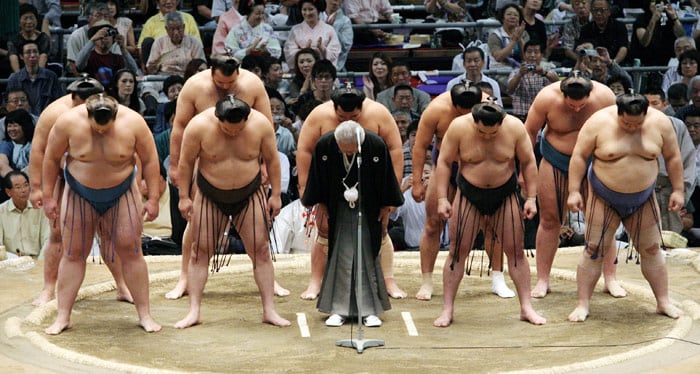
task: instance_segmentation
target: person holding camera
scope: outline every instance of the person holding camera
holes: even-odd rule
[[[576,49],[580,55],[580,59],[575,68],[581,71],[581,74],[593,80],[606,84],[611,77],[619,77],[624,80],[627,86],[631,87],[633,82],[629,73],[622,69],[616,61],[611,58],[607,48],[599,46],[595,47],[589,42],[584,42],[577,46]]]
[[[523,62],[518,69],[514,69],[508,77],[507,86],[507,92],[512,96],[513,102],[513,114],[524,122],[527,116],[528,111],[535,97],[540,90],[549,84],[559,80],[557,73],[551,70],[545,70],[541,65],[544,49],[544,45],[535,38],[526,42],[524,46],[524,55]]]
[[[88,40],[79,53],[76,60],[76,66],[79,71],[85,73],[99,81],[106,87],[111,83],[114,74],[125,67],[134,72],[138,70],[138,66],[126,47],[125,39],[107,20],[102,20],[95,23],[88,31]],[[119,45],[121,55],[112,52],[112,47],[115,42]]]

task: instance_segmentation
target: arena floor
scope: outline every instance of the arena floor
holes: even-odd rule
[[[137,325],[136,311],[131,304],[115,301],[114,285],[105,266],[89,261],[87,275],[73,313],[74,327],[58,336],[45,336],[42,331],[55,318],[55,301],[37,309],[30,304],[42,286],[41,262],[29,269],[26,262],[11,266],[0,264],[0,324],[0,364],[3,373],[224,372],[435,372],[445,370],[480,373],[484,372],[697,373],[700,365],[700,250],[674,250],[667,259],[672,298],[687,314],[677,321],[655,314],[655,302],[637,264],[620,262],[618,274],[630,296],[617,300],[597,289],[592,300],[591,315],[585,323],[569,323],[566,318],[575,305],[576,291],[574,270],[581,248],[561,248],[554,264],[552,294],[534,302],[535,309],[548,319],[545,326],[534,326],[519,320],[517,299],[501,299],[490,293],[490,278],[477,270],[463,280],[459,291],[454,324],[448,328],[434,328],[432,322],[442,309],[441,270],[436,268],[436,294],[431,301],[392,300],[392,309],[380,317],[385,321],[381,328],[363,328],[364,339],[384,339],[384,347],[368,348],[360,355],[355,349],[335,346],[338,340],[358,337],[357,325],[348,323],[339,329],[324,326],[325,315],[316,311],[315,304],[297,297],[307,284],[310,265],[308,255],[278,256],[275,266],[278,281],[293,292],[290,297],[275,297],[278,312],[293,323],[288,329],[261,324],[261,304],[247,256],[234,258],[230,266],[211,276],[204,295],[201,325],[178,331],[171,326],[188,312],[188,298],[170,302],[162,296],[176,283],[180,257],[148,257],[151,286],[151,308],[154,318],[165,327],[157,334],[145,334]],[[412,296],[418,290],[420,278],[418,252],[396,253],[396,277],[400,286]],[[482,263],[481,253],[477,253],[473,263]],[[445,252],[437,262],[442,265]]]

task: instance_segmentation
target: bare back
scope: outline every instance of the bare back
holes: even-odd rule
[[[73,103],[72,94],[68,94],[58,99],[49,105],[41,114],[36,124],[32,144],[29,163],[29,173],[30,181],[32,185],[32,189],[40,190],[42,177],[42,164],[50,132],[59,116],[73,108]]]
[[[560,152],[568,155],[572,153],[579,131],[587,119],[598,110],[615,104],[615,95],[608,87],[596,81],[592,81],[593,88],[584,105],[578,112],[566,105],[565,99],[560,87],[560,82],[552,83],[541,90],[536,97],[529,111],[525,125],[530,137],[534,142],[537,132],[546,124],[544,135],[549,143]]]

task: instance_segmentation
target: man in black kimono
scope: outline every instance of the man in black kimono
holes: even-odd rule
[[[366,326],[381,326],[381,321],[376,315],[391,309],[378,256],[383,232],[389,212],[389,207],[402,205],[403,198],[393,170],[388,148],[382,139],[374,133],[364,130],[356,121],[344,121],[333,131],[323,135],[316,144],[302,202],[306,207],[321,203],[327,208],[329,231],[329,253],[317,306],[321,312],[332,314],[326,322],[327,326],[341,326],[347,317],[358,316],[357,299],[361,299],[361,310]],[[362,227],[361,234],[363,261],[361,295],[355,295],[355,277],[354,266],[359,231],[358,227]],[[359,217],[360,208],[362,221],[360,226]],[[358,151],[358,137],[361,144]]]

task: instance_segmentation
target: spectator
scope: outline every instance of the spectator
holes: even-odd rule
[[[638,58],[643,66],[666,66],[670,58],[674,57],[674,47],[668,41],[685,36],[685,30],[679,19],[674,6],[667,0],[665,6],[663,1],[658,3],[654,0],[641,0],[644,13],[639,15],[633,25],[633,30],[630,47],[630,54],[632,58]],[[661,85],[663,77],[657,72],[648,72],[647,87],[657,87]]]
[[[531,40],[535,40],[545,48],[542,52],[545,59],[549,58],[553,47],[558,45],[558,33],[551,33],[552,37],[548,38],[543,18],[539,13],[542,7],[543,2],[540,0],[523,0],[523,21],[525,24],[525,32],[527,32]],[[523,49],[523,58],[524,60],[524,47]]]
[[[269,96],[270,90],[274,90],[284,98],[286,98],[290,91],[290,84],[288,80],[283,80],[283,71],[281,59],[275,59],[269,56],[265,61],[262,72],[263,81]]]
[[[129,108],[142,114],[145,112],[146,107],[143,101],[138,97],[138,93],[136,87],[137,82],[135,73],[129,69],[123,69],[116,71],[109,85],[109,95],[115,98],[122,105],[129,107]]]
[[[449,91],[455,85],[463,82],[478,83],[483,81],[489,83],[493,90],[493,95],[496,99],[498,104],[502,106],[501,91],[498,82],[482,73],[484,67],[485,55],[482,49],[473,46],[471,47],[467,47],[462,54],[463,65],[465,72],[449,81],[446,87],[446,91]]]
[[[262,79],[262,65],[264,64],[264,60],[263,56],[255,54],[251,54],[245,56],[241,61],[240,66],[244,69],[249,71],[253,73]]]
[[[185,68],[184,78],[185,82],[190,77],[197,73],[205,70],[208,68],[207,61],[199,58],[195,58],[190,61]]]
[[[409,115],[408,123],[407,121],[402,129],[399,125],[399,129],[402,134],[402,144],[406,139],[406,126],[412,121],[420,119],[420,114],[412,110],[415,100],[413,93],[412,87],[407,85],[398,85],[393,88],[393,92],[392,103],[394,108],[391,112],[400,111]]]
[[[394,226],[389,229],[389,233],[396,249],[401,250],[418,251],[419,249],[421,236],[424,229],[426,217],[425,205],[425,201],[416,202],[412,195],[412,189],[413,179],[412,175],[404,176],[401,186],[404,199],[404,204],[397,208],[395,212],[391,214],[390,219],[396,222],[400,217],[402,224],[400,227]],[[426,187],[433,170],[431,162],[425,162],[423,170],[423,183]]]
[[[68,40],[66,49],[67,71],[68,75],[79,76],[79,72],[77,68],[76,63],[78,56],[85,45],[89,40],[88,31],[96,22],[106,20],[109,16],[109,8],[104,2],[90,1],[85,7],[87,19],[87,24],[73,31]],[[111,51],[116,54],[121,54],[120,46],[115,42],[112,46]]]
[[[686,106],[689,102],[688,94],[689,90],[687,85],[682,83],[675,83],[669,87],[666,95],[669,103],[669,105],[666,110],[666,113],[670,115],[674,115],[681,107]]]
[[[156,39],[167,34],[166,28],[167,24],[166,15],[172,12],[176,12],[180,14],[185,33],[197,39],[201,46],[201,38],[197,24],[193,17],[188,13],[177,11],[177,0],[158,0],[159,11],[160,12],[148,19],[144,25],[140,34],[137,46],[141,51],[141,58],[142,62],[146,61],[150,61],[151,48]]]
[[[370,0],[345,0],[342,6],[343,12],[349,16],[353,24],[367,24],[390,23],[393,16],[393,11],[389,0],[380,0],[376,1]],[[354,34],[354,43],[360,45],[365,45],[380,44],[387,37],[387,33],[380,29],[357,29]]]
[[[131,55],[138,53],[133,26],[133,21],[129,18],[125,17],[121,17],[121,8],[118,0],[107,0],[108,12],[106,19],[118,32],[124,39],[126,48]]]
[[[192,14],[199,27],[213,28],[217,27],[217,23],[212,14],[212,10],[213,0],[192,0]]]
[[[613,74],[608,77],[605,83],[613,92],[617,96],[619,96],[630,92],[631,85],[629,81],[624,77],[620,75]]]
[[[15,88],[7,92],[6,96],[7,96],[5,107],[7,113],[14,111],[18,109],[22,109],[26,111],[31,113],[29,102],[27,94],[23,89],[19,88]],[[6,116],[0,119],[0,141],[5,140],[6,120]],[[36,124],[38,119],[38,115],[31,114],[34,123]]]
[[[680,55],[689,50],[695,50],[696,48],[695,40],[692,37],[684,36],[676,39],[674,43],[674,51],[675,55],[668,62],[669,69],[664,74],[661,89],[667,92],[672,83],[681,80],[681,76],[678,71]]]
[[[62,27],[61,19],[62,13],[62,9],[59,0],[20,0],[20,3],[22,3],[34,6],[38,13],[43,19],[42,23],[46,23],[47,28],[49,24],[54,27]],[[44,28],[42,25],[42,31]]]
[[[467,7],[469,2],[464,0],[424,0],[425,11],[430,14],[429,18],[436,22],[475,22],[470,14]],[[442,42],[441,46],[448,47],[456,47],[465,40],[465,29],[461,28],[453,28],[445,29],[441,28],[436,31]]]
[[[695,154],[695,161],[696,171],[700,169],[700,108],[693,107],[688,110],[684,121],[696,151]],[[700,209],[694,207],[700,207],[700,173],[696,173],[695,189],[690,198],[690,200],[694,209],[693,215],[693,219],[696,224],[700,221]]]
[[[0,145],[0,176],[4,177],[10,170],[18,170],[25,171],[29,164],[29,157],[34,131],[34,124],[31,115],[23,109],[19,109],[9,113],[6,118],[5,140]]]
[[[152,129],[153,134],[158,134],[170,128],[171,123],[170,120],[170,116],[166,109],[170,103],[176,102],[180,92],[185,82],[184,78],[178,75],[170,75],[163,82],[163,87],[162,91],[165,95],[167,101],[159,103],[156,112],[156,119]]]
[[[32,114],[39,115],[43,109],[56,99],[63,95],[63,90],[55,73],[47,69],[42,68],[38,66],[39,50],[36,43],[30,41],[20,47],[21,53],[21,57],[25,64],[24,68],[17,72],[10,75],[7,86],[7,92],[19,87],[28,94],[30,108]]]
[[[285,114],[285,110],[284,103],[277,98],[270,98],[271,108],[273,115],[273,124],[275,129],[277,146],[278,151],[285,155],[290,160],[295,158],[296,150],[296,143],[295,136],[290,129],[292,122]]]
[[[10,199],[0,205],[0,243],[6,247],[8,251],[24,256],[30,256],[36,259],[43,259],[44,252],[49,236],[49,223],[42,209],[33,207],[29,200],[29,182],[26,174],[18,171],[11,171],[5,175],[3,183],[5,187],[5,191]]]
[[[564,50],[565,55],[568,60],[567,66],[572,66],[579,60],[579,54],[573,49],[576,45],[576,41],[580,38],[580,34],[582,27],[590,23],[591,19],[589,0],[572,0],[571,5],[575,14],[570,21],[563,26],[561,37],[560,36],[561,45]]]
[[[311,48],[318,54],[321,59],[326,59],[337,65],[339,55],[341,51],[341,46],[338,37],[334,28],[326,23],[319,20],[319,12],[325,9],[325,0],[300,0],[299,4],[304,17],[304,21],[292,27],[284,46],[284,53],[290,70],[296,70],[295,59],[297,52],[305,48]]]
[[[392,99],[394,94],[393,87],[400,85],[406,85],[411,86],[411,75],[409,62],[405,61],[395,60],[392,65],[391,70],[391,78],[393,86],[381,92],[377,95],[376,101],[382,104],[390,110],[390,111],[396,109],[393,105]],[[412,87],[413,95],[415,99],[411,109],[417,113],[422,113],[431,100],[430,95],[423,91]]]
[[[326,8],[319,16],[320,20],[332,26],[336,32],[341,46],[341,50],[336,65],[337,71],[345,71],[345,65],[349,52],[353,45],[354,35],[352,27],[352,23],[349,17],[345,15],[341,7],[343,0],[327,0]]]
[[[213,37],[212,52],[214,54],[218,54],[222,55],[227,53],[225,46],[225,40],[229,32],[244,19],[233,6],[232,7],[219,16],[216,30]],[[214,8],[211,13],[214,14]]]
[[[235,9],[236,8],[233,0],[213,0],[212,5],[211,17],[218,21],[216,22],[221,22],[221,18],[223,14],[227,12],[231,9]]]
[[[310,48],[303,48],[296,53],[295,60],[295,66],[298,67],[289,86],[289,94],[286,99],[287,105],[291,107],[298,101],[299,96],[306,94],[310,90],[312,89],[311,82],[311,71],[314,65],[319,59],[317,52]]]
[[[693,111],[700,108],[700,75],[699,75],[692,78],[688,84],[687,94],[687,98],[690,98],[690,103],[677,109],[674,106],[675,112],[674,117],[678,118],[684,121],[686,121],[685,117],[688,112]],[[700,212],[700,209],[696,209],[696,212]],[[694,206],[700,207],[700,204]],[[673,105],[673,102],[670,103]],[[670,95],[669,98],[670,101]]]
[[[690,81],[693,77],[697,76],[700,71],[698,67],[700,66],[700,51],[694,49],[683,52],[679,57],[679,64],[676,70],[678,74],[678,80],[671,83],[683,83],[688,85]]]
[[[35,42],[39,49],[39,67],[46,68],[51,47],[51,41],[50,36],[37,29],[38,21],[38,15],[37,10],[32,4],[20,4],[19,10],[20,18],[20,28],[19,32],[14,39],[7,42],[7,51],[12,70],[13,72],[17,72],[22,68],[18,48],[29,41]]]
[[[522,11],[516,4],[507,4],[498,11],[497,20],[503,25],[489,34],[488,39],[488,44],[491,56],[488,69],[514,67],[518,67],[521,60],[522,49],[524,45],[530,38],[529,34],[525,31],[525,24]],[[502,85],[505,86],[505,80]]]
[[[408,133],[407,133],[409,125],[413,122],[411,119],[411,113],[401,109],[397,109],[391,112],[393,118],[397,125],[401,137],[401,141],[404,146],[404,162],[406,161],[406,148],[408,137]],[[411,173],[409,169],[408,173],[406,169],[406,164],[404,163],[404,176]],[[400,86],[395,88],[399,91],[400,87],[405,87],[406,86]],[[410,161],[410,152],[408,155]],[[401,92],[402,94],[405,92]]]
[[[586,25],[582,28],[577,44],[584,42],[591,42],[594,46],[605,47],[609,52],[610,56],[614,56],[613,60],[620,65],[624,61],[628,53],[629,44],[627,28],[624,24],[611,17],[611,5],[609,0],[592,0],[591,7],[591,12],[593,16],[593,22]]]
[[[96,22],[89,30],[88,35],[89,39],[80,52],[75,63],[78,71],[85,73],[99,81],[106,87],[112,80],[114,72],[122,69],[127,68],[133,71],[138,71],[138,66],[126,47],[125,40],[111,24],[105,20]],[[116,54],[111,51],[113,44],[118,44],[120,49],[121,54]]]
[[[583,75],[587,76],[594,80],[604,84],[613,76],[618,76],[623,78],[626,82],[625,86],[631,87],[632,83],[632,79],[627,72],[622,69],[616,61],[611,59],[607,49],[603,47],[598,47],[594,49],[591,43],[583,43],[576,49],[583,52],[578,66]]]
[[[390,74],[390,67],[392,64],[391,58],[383,52],[375,52],[370,60],[368,71],[368,75],[362,75],[363,91],[368,99],[376,100],[376,96],[382,91],[387,89],[392,86]]]
[[[321,59],[314,64],[311,73],[310,85],[311,89],[304,94],[299,96],[298,100],[292,107],[292,111],[296,113],[300,110],[301,106],[307,102],[315,99],[324,102],[331,100],[331,94],[334,88],[334,83],[337,77],[337,72],[334,66],[329,60]]]
[[[166,34],[158,37],[153,43],[146,65],[146,70],[149,74],[153,74],[174,75],[172,74],[184,75],[185,69],[188,63],[195,58],[206,59],[200,39],[185,32],[186,25],[183,16],[188,14],[176,11],[173,11],[165,14],[165,28]]]
[[[544,69],[541,64],[543,56],[542,50],[543,46],[540,41],[534,40],[529,40],[524,47],[524,63],[516,70],[509,75],[507,89],[513,100],[513,114],[524,122],[530,107],[535,97],[540,90],[551,83],[559,81],[559,78],[556,72]]]
[[[278,40],[271,25],[265,22],[265,6],[266,0],[252,0],[249,2],[245,1],[239,2],[239,13],[245,17],[241,22],[230,30],[225,40],[225,46],[230,49],[230,53],[240,60],[248,54],[267,54],[278,59],[281,55],[282,51]]]

